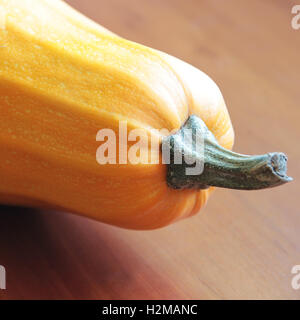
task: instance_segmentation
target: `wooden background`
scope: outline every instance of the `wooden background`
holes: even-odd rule
[[[210,75],[220,86],[230,111],[236,134],[235,150],[244,153],[262,153],[270,151],[283,151],[289,155],[289,173],[296,179],[288,185],[268,191],[243,192],[218,189],[212,196],[206,208],[193,218],[157,231],[140,232],[123,230],[61,212],[42,212],[34,209],[0,207],[0,263],[7,269],[7,291],[0,290],[0,298],[7,299],[39,298],[88,299],[178,299],[277,299],[281,298],[300,299],[300,292],[291,288],[291,268],[300,262],[299,160],[300,115],[300,31],[291,28],[291,9],[295,2],[285,0],[229,0],[225,1],[211,0],[130,0],[69,0],[68,2],[103,25],[122,36],[172,54],[198,67]]]

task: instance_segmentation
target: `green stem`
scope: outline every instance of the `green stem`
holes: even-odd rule
[[[253,190],[274,187],[291,181],[293,179],[286,175],[287,167],[287,158],[285,154],[277,152],[251,156],[239,154],[228,150],[220,146],[215,138],[200,118],[193,115],[187,121],[183,127],[175,134],[167,137],[163,139],[162,146],[164,161],[168,164],[167,177],[167,183],[171,188],[180,189],[192,188],[197,189],[205,189],[212,186],[234,189]],[[196,175],[188,173],[189,169],[196,169],[196,164],[203,170]],[[191,137],[191,139],[186,139],[186,137]]]

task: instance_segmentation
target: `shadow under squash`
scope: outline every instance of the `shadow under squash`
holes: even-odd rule
[[[6,276],[7,290],[0,290],[0,299],[119,299],[133,298],[132,294],[133,288],[137,289],[141,285],[135,276],[142,263],[135,255],[133,251],[124,244],[118,236],[119,230],[88,219],[61,212],[47,211],[41,211],[28,208],[18,207],[0,206],[0,264],[6,268]]]

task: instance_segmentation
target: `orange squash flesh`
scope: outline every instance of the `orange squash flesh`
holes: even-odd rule
[[[211,190],[173,190],[166,185],[166,165],[160,164],[99,165],[96,161],[96,151],[99,144],[95,138],[99,129],[108,128],[118,132],[119,121],[127,121],[129,129],[142,128],[150,133],[151,129],[179,129],[191,113],[197,115],[203,120],[222,146],[232,148],[234,137],[231,122],[222,96],[216,84],[204,73],[184,62],[163,53],[118,37],[80,14],[60,0],[0,0],[0,9],[5,10],[5,28],[0,33],[0,40],[5,44],[0,51],[0,203],[62,209],[118,226],[135,229],[151,229],[161,227],[185,217],[195,214],[205,203]],[[158,134],[156,139],[161,140],[163,134]]]

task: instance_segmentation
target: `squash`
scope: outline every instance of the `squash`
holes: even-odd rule
[[[21,205],[65,210],[121,227],[135,229],[151,229],[161,227],[188,216],[194,215],[205,203],[214,186],[242,189],[258,189],[281,184],[291,180],[286,174],[286,155],[277,153],[260,156],[243,156],[230,151],[234,140],[233,128],[222,96],[216,84],[205,74],[187,63],[166,54],[119,37],[85,17],[60,0],[0,0],[0,7],[3,26],[0,31],[0,201],[5,204]],[[205,134],[205,156],[204,171],[202,175],[186,177],[184,171],[188,164],[165,164],[162,160],[161,149],[154,155],[155,163],[99,164],[96,159],[96,152],[100,144],[96,137],[100,129],[110,129],[119,134],[119,122],[127,123],[127,130],[142,129],[162,146],[168,142],[170,154],[174,156],[175,147],[184,143],[177,137],[188,128],[200,128]],[[163,128],[175,134],[153,133],[153,129]],[[132,147],[135,142],[129,140],[127,148]],[[193,151],[192,157],[198,157]]]

